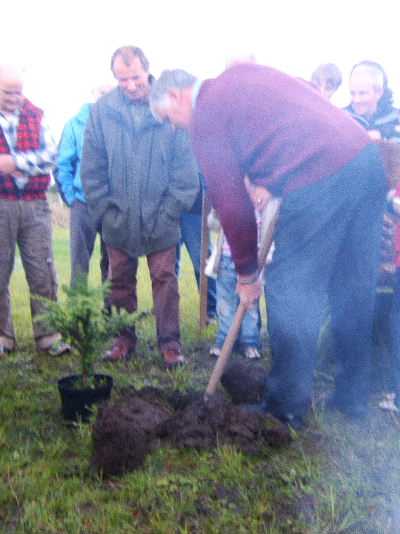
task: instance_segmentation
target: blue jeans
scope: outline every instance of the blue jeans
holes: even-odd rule
[[[216,288],[217,290],[217,304],[218,330],[216,338],[215,346],[222,348],[232,322],[239,303],[239,299],[236,293],[237,274],[231,257],[222,255],[218,273]],[[258,302],[245,314],[237,342],[241,347],[249,346],[260,347],[260,316]]]
[[[201,230],[202,216],[199,214],[193,214],[185,212],[181,216],[181,233],[182,237],[181,242],[186,245],[193,267],[198,288],[200,283],[200,265],[201,235]],[[216,313],[216,284],[214,279],[208,277],[208,286],[207,301],[208,299],[207,312],[209,317],[215,317]],[[177,274],[179,271],[179,246],[178,244],[177,265]]]
[[[338,369],[336,379],[335,402],[346,407],[366,404],[368,399],[372,351],[372,329],[386,187],[386,179],[378,147],[371,143],[353,160],[335,174],[301,190],[288,194],[283,201],[275,233],[275,251],[273,261],[267,269],[265,291],[268,308],[268,324],[272,354],[272,369],[266,381],[265,399],[273,413],[279,417],[289,413],[300,417],[305,415],[311,402],[318,337],[327,304],[331,311],[334,352]]]

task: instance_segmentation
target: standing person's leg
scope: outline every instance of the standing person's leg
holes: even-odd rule
[[[181,218],[181,226],[182,242],[186,245],[193,267],[197,285],[199,288],[200,280],[200,276],[201,260],[200,256],[201,246],[201,230],[202,218],[201,214],[182,213]],[[212,278],[208,278],[207,305],[208,318],[213,318],[216,313],[216,281]]]
[[[325,315],[328,302],[328,291],[337,256],[346,233],[350,215],[348,211],[347,189],[343,187],[343,177],[338,174],[306,188],[288,195],[283,202],[276,230],[274,259],[266,270],[265,296],[268,310],[268,324],[272,353],[272,370],[266,381],[265,407],[280,418],[289,420],[302,419],[306,414],[311,403],[313,388],[313,377],[316,359],[319,333]]]
[[[266,381],[266,392],[265,397],[267,408],[276,416],[289,421],[298,418],[302,419],[307,413],[311,403],[313,384],[313,375],[316,358],[319,330],[322,323],[324,306],[324,279],[312,283],[312,274],[307,270],[308,254],[302,254],[301,249],[295,251],[291,250],[290,259],[280,261],[279,267],[268,272],[265,293],[268,312],[268,326],[272,356],[272,369]],[[294,243],[288,243],[287,248],[292,248]],[[321,269],[326,267],[322,264]]]
[[[107,245],[107,251],[109,262],[109,272],[108,276],[111,286],[111,292],[109,298],[110,304],[118,310],[123,309],[131,313],[137,311],[137,295],[136,291],[138,259],[130,257],[123,251]],[[114,341],[112,348],[106,352],[105,359],[112,361],[117,361],[129,358],[135,350],[136,344],[136,336],[134,326],[124,330]]]
[[[210,350],[210,356],[219,356],[220,352],[233,321],[234,316],[239,303],[239,299],[236,293],[236,285],[237,277],[234,265],[232,259],[227,256],[222,256],[220,263],[216,282],[217,296],[217,306],[218,328],[214,345]]]
[[[0,199],[0,300],[0,345],[2,348],[2,352],[13,350],[16,344],[11,312],[11,307],[9,289],[9,283],[15,260],[15,252],[19,223],[19,213],[17,207],[17,202],[2,200]]]
[[[100,266],[101,280],[103,284],[107,281],[108,277],[109,267],[109,262],[106,244],[105,243],[102,238],[101,231],[102,230],[99,230],[100,244]]]
[[[396,268],[395,285],[393,299],[393,304],[391,314],[391,368],[392,372],[393,388],[395,396],[395,404],[400,410],[400,269]]]
[[[261,356],[259,350],[261,346],[261,327],[260,316],[259,301],[258,301],[249,309],[248,309],[243,319],[239,336],[239,343],[245,357],[249,359],[259,359]]]
[[[96,230],[90,218],[87,205],[79,200],[75,200],[70,209],[70,244],[71,266],[71,286],[75,285],[80,276],[86,280],[89,272],[89,267],[90,259],[92,255],[94,247],[96,235]]]
[[[373,321],[375,306],[375,294],[380,254],[380,244],[386,188],[383,167],[374,147],[359,157],[360,165],[364,172],[355,174],[352,185],[355,189],[353,205],[349,209],[351,216],[333,274],[330,295],[332,315],[332,329],[336,356],[340,365],[336,380],[336,390],[331,404],[351,416],[362,416],[366,414],[370,385]]]
[[[8,286],[3,292],[0,288],[0,355],[14,350],[16,345],[15,334],[12,319],[11,313],[11,309],[10,294]],[[2,267],[0,264],[0,270]],[[0,276],[1,279],[1,273]]]
[[[176,256],[175,271],[178,278],[179,278],[181,267],[181,248],[183,244],[183,240],[181,238],[181,240],[176,246]]]
[[[57,297],[57,283],[52,246],[51,211],[47,200],[37,200],[35,201],[22,201],[18,203],[22,213],[18,244],[30,292],[31,312],[34,336],[38,350],[51,350],[61,339],[60,335],[47,325],[45,321],[35,319],[46,311],[46,305],[36,299],[35,295],[56,301]],[[65,344],[65,350],[60,348],[60,353],[57,348],[55,354],[59,355],[70,349]]]
[[[176,254],[176,245],[165,250],[152,253],[147,256],[147,261],[151,277],[154,307],[156,319],[157,337],[159,347],[167,366],[171,366],[184,362],[181,352],[179,316],[179,295],[177,278],[175,270]]]

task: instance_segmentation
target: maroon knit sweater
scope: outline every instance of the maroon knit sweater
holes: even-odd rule
[[[206,180],[211,201],[218,213],[230,246],[237,271],[241,274],[252,274],[257,268],[256,226],[254,212],[244,186],[243,178],[246,174],[254,182],[265,186],[274,196],[284,196],[290,192],[307,186],[333,174],[349,162],[370,142],[364,129],[345,113],[317,94],[308,84],[271,68],[252,64],[243,64],[232,67],[215,79],[205,81],[201,87],[193,114],[191,132],[194,151]]]

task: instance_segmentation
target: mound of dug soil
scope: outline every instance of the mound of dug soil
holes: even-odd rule
[[[248,360],[237,360],[230,364],[221,378],[221,382],[227,392],[231,398],[233,403],[237,404],[248,403],[255,403],[261,400],[263,394],[266,375],[266,370],[262,365],[256,362]]]
[[[180,448],[192,447],[198,449],[210,449],[222,444],[231,444],[248,453],[255,453],[267,444],[273,445],[286,444],[290,441],[290,434],[286,426],[274,419],[247,412],[242,407],[234,405],[224,398],[223,394],[217,394],[206,403],[201,399],[188,404],[185,409],[177,411],[175,416],[160,424],[157,430],[158,436],[175,447]]]
[[[154,395],[148,395],[152,400],[147,400],[136,394],[132,393],[121,399],[117,403],[107,405],[100,408],[93,430],[93,440],[94,452],[92,461],[97,470],[105,476],[118,475],[135,469],[143,464],[145,457],[152,449],[153,443],[156,436],[154,432],[159,424],[169,419],[172,415],[172,410],[166,406],[162,395],[158,400]]]
[[[286,426],[271,417],[264,418],[256,414],[250,414],[227,400],[219,393],[205,404],[200,394],[185,396],[172,397],[153,389],[139,392],[130,392],[116,402],[100,409],[93,430],[93,441],[94,451],[92,461],[97,470],[105,476],[118,475],[136,469],[142,465],[147,454],[159,446],[170,445],[178,448],[191,447],[198,449],[207,449],[215,447],[219,444],[232,444],[246,452],[253,453],[258,451],[267,444],[275,446],[284,445],[290,441],[290,434]],[[168,398],[182,408],[176,409],[168,402]]]

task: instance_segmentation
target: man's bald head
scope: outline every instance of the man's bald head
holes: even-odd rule
[[[8,113],[13,113],[21,106],[23,98],[22,94],[23,86],[22,72],[14,66],[8,65],[0,65],[0,111]]]

